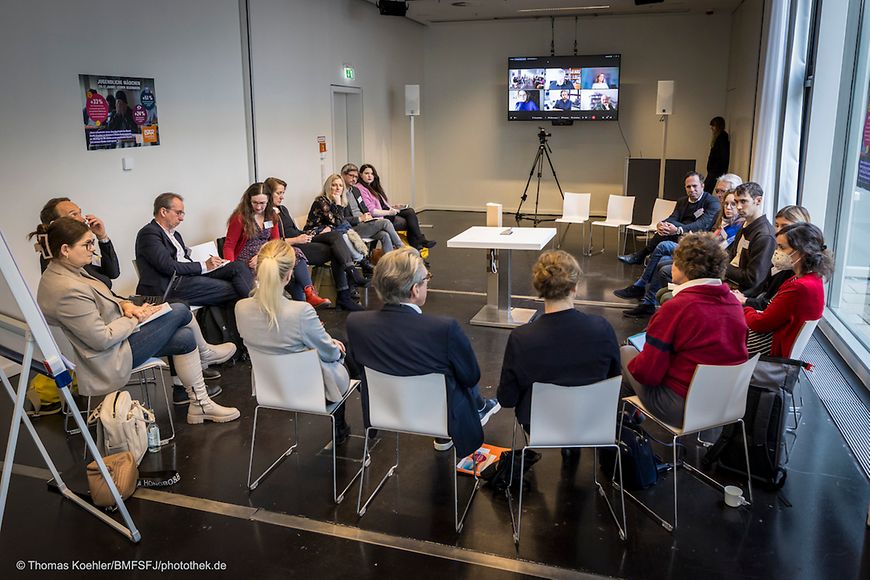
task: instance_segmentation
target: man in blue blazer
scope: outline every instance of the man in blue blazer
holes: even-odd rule
[[[154,200],[154,219],[139,231],[136,239],[135,250],[140,279],[136,292],[141,295],[163,295],[173,275],[178,276],[169,294],[172,298],[183,300],[192,306],[210,306],[234,303],[239,299],[248,297],[253,286],[253,277],[248,266],[239,262],[227,262],[214,255],[204,262],[194,262],[190,257],[190,251],[176,229],[184,219],[184,206],[182,196],[172,193],[162,193]]]
[[[675,208],[670,216],[657,224],[655,234],[650,237],[644,248],[636,253],[617,257],[621,261],[628,264],[642,264],[647,255],[653,252],[661,241],[671,241],[678,242],[683,233],[711,231],[714,229],[716,218],[721,208],[718,198],[714,195],[704,191],[704,177],[695,171],[691,171],[686,174],[684,185],[687,196],[677,201]]]
[[[483,442],[482,426],[501,408],[495,399],[485,400],[479,393],[480,368],[470,342],[455,319],[423,314],[421,308],[425,303],[430,276],[419,253],[412,248],[405,247],[384,255],[374,270],[373,285],[385,304],[381,310],[351,313],[347,320],[347,332],[350,354],[358,365],[395,376],[412,376],[437,373],[445,375],[447,392],[449,440],[435,439],[435,449],[447,450],[455,443],[458,456],[465,456],[475,451]],[[364,421],[369,427],[367,388],[363,372],[362,389]]]

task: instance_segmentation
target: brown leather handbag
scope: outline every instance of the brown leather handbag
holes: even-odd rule
[[[137,463],[132,453],[127,451],[105,456],[103,460],[118,489],[123,500],[130,497],[137,487],[138,473]],[[92,501],[96,506],[105,507],[115,506],[115,501],[110,491],[107,483],[100,471],[95,460],[87,465],[87,478]]]

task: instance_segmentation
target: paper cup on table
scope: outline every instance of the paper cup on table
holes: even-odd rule
[[[745,501],[743,497],[743,493],[741,488],[734,486],[726,486],[724,489],[724,503],[730,507],[739,507],[744,505]]]

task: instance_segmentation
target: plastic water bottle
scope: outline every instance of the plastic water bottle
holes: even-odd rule
[[[147,437],[148,451],[152,453],[158,452],[160,449],[160,442],[161,440],[159,428],[155,420],[149,424],[147,430]]]

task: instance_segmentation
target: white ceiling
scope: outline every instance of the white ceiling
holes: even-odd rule
[[[665,0],[664,2],[640,6],[636,6],[634,0],[468,0],[464,2],[453,0],[407,0],[409,7],[406,17],[424,24],[460,21],[547,17],[589,17],[599,15],[625,15],[673,13],[704,13],[710,11],[716,13],[731,12],[745,0]],[[577,7],[594,7],[596,6],[609,6],[609,8],[581,9]],[[375,5],[378,0],[367,0]],[[528,9],[537,10],[530,12],[520,12]]]

